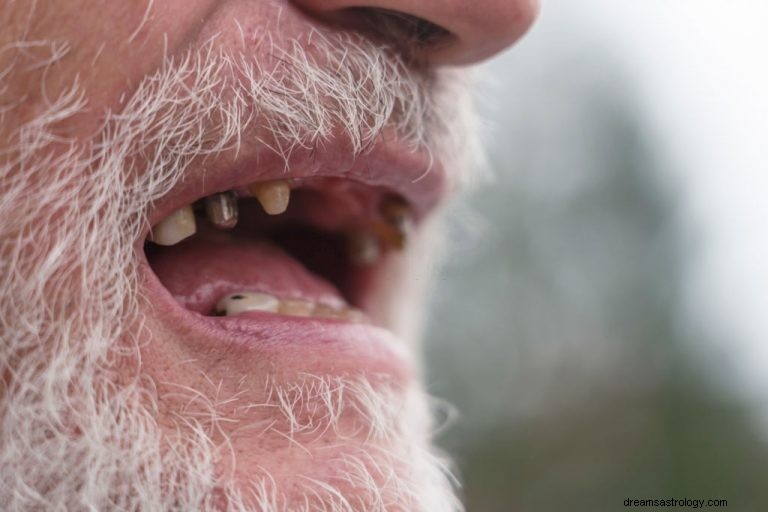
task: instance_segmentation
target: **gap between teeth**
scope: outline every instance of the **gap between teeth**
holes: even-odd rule
[[[195,234],[197,230],[196,220],[192,206],[187,205],[172,213],[151,229],[148,239],[156,244],[164,246],[172,246]],[[237,223],[239,214],[238,210],[237,197],[232,191],[212,194],[204,199],[206,216],[213,225],[221,229],[232,229]],[[259,202],[267,213],[271,215],[277,215],[285,212],[289,203],[291,190],[287,180],[274,180],[267,182],[254,184],[249,187],[249,191]]]
[[[383,250],[390,249],[400,250],[404,248],[412,229],[411,210],[406,201],[399,197],[391,195],[383,197],[379,205],[380,218],[365,225],[351,230],[346,235],[346,249],[350,261],[357,266],[369,266],[375,264],[380,258]],[[148,240],[163,246],[172,246],[195,234],[197,230],[195,214],[191,205],[187,205],[172,213],[152,228]],[[290,184],[285,180],[275,180],[267,182],[255,183],[248,187],[250,194],[257,199],[266,213],[270,215],[279,215],[287,210],[291,193]],[[212,194],[203,200],[206,216],[212,225],[220,229],[232,229],[236,224],[239,216],[237,197],[233,191]]]
[[[233,316],[252,311],[258,311],[276,313],[289,316],[325,318],[333,318],[345,320],[352,322],[365,322],[365,315],[359,310],[349,307],[334,307],[323,304],[301,299],[281,299],[265,293],[249,291],[242,291],[229,294],[220,299],[216,304],[215,313],[221,316]]]

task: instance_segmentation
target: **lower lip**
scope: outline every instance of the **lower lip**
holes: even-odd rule
[[[387,330],[372,325],[346,322],[341,320],[285,316],[263,312],[251,312],[229,317],[208,317],[185,309],[173,299],[154,273],[141,248],[137,248],[139,253],[139,273],[151,307],[151,315],[168,328],[176,339],[169,342],[187,344],[187,349],[232,365],[232,371],[241,371],[245,374],[263,371],[283,376],[302,373],[324,376],[356,376],[361,375],[385,377],[395,383],[404,384],[413,378],[413,366],[403,342]]]

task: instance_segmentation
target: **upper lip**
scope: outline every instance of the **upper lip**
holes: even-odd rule
[[[151,226],[156,224],[172,212],[203,197],[220,192],[246,186],[252,183],[280,179],[318,177],[331,177],[344,178],[375,187],[382,187],[400,195],[407,200],[411,207],[414,219],[417,223],[435,208],[448,191],[447,177],[440,163],[422,150],[412,150],[395,141],[381,141],[361,155],[353,155],[342,140],[337,140],[313,150],[303,149],[294,151],[288,160],[258,144],[251,147],[243,145],[236,150],[191,165],[187,174],[171,191],[152,205],[147,216],[149,222],[139,242],[143,241]]]

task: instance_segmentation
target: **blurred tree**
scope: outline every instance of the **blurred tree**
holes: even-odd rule
[[[679,241],[674,228],[674,192],[659,181],[661,174],[630,88],[597,49],[581,47],[543,67],[520,61],[518,53],[496,64],[497,73],[515,69],[522,77],[504,79],[505,99],[493,107],[494,117],[504,123],[491,147],[491,162],[497,174],[493,187],[483,187],[457,206],[452,229],[455,248],[469,247],[449,258],[442,272],[432,312],[427,351],[432,392],[457,405],[462,417],[442,441],[459,458],[469,511],[581,512],[623,509],[624,498],[651,499],[680,498],[726,499],[735,510],[768,511],[768,450],[754,430],[746,410],[689,358],[675,318],[679,280]]]

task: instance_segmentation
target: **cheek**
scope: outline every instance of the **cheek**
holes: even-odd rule
[[[165,54],[174,55],[195,37],[216,3],[212,0],[131,0],[123,2],[100,0],[57,0],[48,2],[14,2],[0,7],[0,22],[4,23],[0,36],[0,47],[16,49],[0,53],[0,73],[5,73],[0,95],[3,104],[17,104],[1,122],[0,133],[7,135],[13,126],[19,126],[43,114],[53,103],[69,94],[81,94],[89,113],[78,117],[76,122],[61,122],[57,127],[61,135],[82,140],[95,132],[106,110],[119,112],[142,78],[161,66]]]

